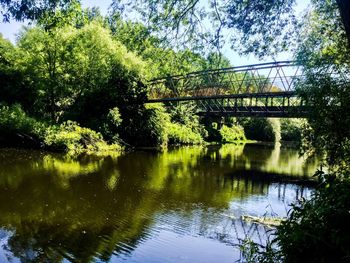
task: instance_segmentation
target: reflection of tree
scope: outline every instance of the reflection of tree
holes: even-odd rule
[[[81,170],[77,171],[77,162],[66,161],[64,168],[63,178],[53,171],[52,165],[46,166],[47,160],[53,158],[56,173],[62,169],[62,165],[55,165],[63,161],[52,156],[47,156],[42,161],[38,161],[41,165],[23,165],[26,170],[22,171],[22,177],[16,179],[21,183],[16,183],[14,188],[7,188],[2,184],[1,188],[7,189],[5,194],[0,195],[0,210],[2,215],[0,222],[2,226],[14,231],[14,235],[9,238],[8,247],[16,257],[24,259],[29,262],[56,262],[60,262],[58,255],[83,262],[90,262],[95,255],[104,260],[108,260],[115,251],[127,251],[126,246],[117,248],[116,244],[129,244],[131,249],[144,233],[151,221],[142,215],[148,214],[148,210],[155,210],[156,205],[152,199],[148,198],[143,199],[142,193],[136,192],[130,193],[129,187],[139,185],[135,177],[124,184],[114,183],[114,191],[110,190],[108,183],[118,171],[117,161],[110,158],[96,160],[96,165],[90,165],[99,169],[86,170],[87,166],[81,163]],[[77,172],[74,177],[68,171],[69,164],[73,165],[71,170]],[[61,183],[62,179],[69,185]],[[66,174],[70,174],[67,182]],[[12,204],[7,201],[13,199]],[[35,171],[40,173],[34,176]],[[31,170],[27,168],[35,167]],[[83,174],[79,177],[79,172]],[[125,182],[125,178],[120,179]],[[128,176],[124,173],[124,177]]]
[[[88,262],[96,258],[107,262],[114,253],[128,253],[134,249],[140,241],[148,236],[148,230],[153,223],[155,216],[163,210],[180,210],[182,218],[193,219],[193,205],[199,205],[204,210],[211,209],[222,211],[228,207],[231,201],[244,199],[252,195],[263,195],[267,193],[270,182],[259,179],[254,180],[242,177],[227,176],[242,168],[249,169],[254,165],[253,159],[258,157],[266,161],[271,155],[271,150],[257,157],[253,149],[245,146],[225,147],[185,147],[162,153],[148,153],[136,152],[121,156],[107,157],[82,157],[74,159],[55,154],[44,154],[39,152],[13,151],[5,151],[0,154],[0,225],[13,233],[8,239],[7,250],[25,262],[60,262],[65,258],[73,261]],[[198,221],[201,233],[205,233],[213,224],[211,216],[203,211]]]
[[[248,146],[244,147],[244,151],[242,155],[246,161],[245,165],[246,170],[251,170],[261,172],[292,176],[297,176],[301,177],[306,176],[311,176],[316,170],[318,166],[318,161],[316,158],[312,159],[307,159],[299,155],[299,152],[294,149],[291,149],[280,144],[281,143],[276,143],[273,147],[266,145],[260,145]]]

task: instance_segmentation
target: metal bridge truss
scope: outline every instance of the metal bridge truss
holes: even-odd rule
[[[222,95],[215,96],[195,97],[163,98],[165,99],[152,100],[148,102],[151,103],[162,102],[167,106],[176,105],[180,103],[189,102],[196,103],[198,115],[211,116],[255,117],[282,117],[286,118],[290,117],[295,118],[302,118],[307,116],[308,110],[308,105],[298,97],[295,92],[275,92],[273,93],[258,93],[244,94]]]
[[[228,116],[245,117],[305,117],[307,114],[308,105],[298,97],[295,91],[296,82],[303,77],[301,68],[291,61],[276,62],[266,63],[213,70],[209,70],[190,73],[186,75],[182,75],[170,76],[165,78],[155,79],[149,82],[149,98],[147,103],[157,103],[161,102],[170,105],[179,103],[190,102],[196,103],[199,115],[206,115]]]

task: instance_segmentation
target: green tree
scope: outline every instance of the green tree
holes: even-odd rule
[[[22,73],[18,68],[18,61],[20,54],[15,46],[9,41],[3,38],[0,33],[0,83],[1,101],[9,103],[9,104],[21,102],[25,107],[29,107],[32,103],[32,99],[33,95],[27,87],[25,80]]]
[[[276,142],[280,141],[281,137],[281,130],[280,123],[278,119],[268,118],[239,118],[238,123],[243,126],[246,137],[251,140],[264,141]]]
[[[350,135],[349,131],[350,123],[350,111],[348,101],[350,97],[349,86],[350,60],[349,49],[347,43],[347,36],[344,30],[342,30],[342,24],[335,1],[325,1],[321,3],[315,1],[313,10],[305,22],[307,30],[303,31],[299,40],[299,47],[297,51],[297,59],[303,64],[306,77],[300,84],[299,94],[313,105],[309,121],[313,132],[308,136],[309,140],[308,149],[315,149],[319,152],[326,154],[328,164],[338,166],[348,169],[347,165],[350,160],[350,148],[349,143]]]
[[[112,5],[115,10],[121,10],[125,16],[135,10],[144,18],[146,22],[153,25],[152,30],[159,33],[171,41],[173,38],[176,41],[183,40],[180,45],[189,46],[185,43],[194,43],[193,47],[200,49],[204,47],[214,46],[218,48],[222,47],[222,43],[229,33],[231,37],[230,42],[235,48],[239,49],[243,52],[254,52],[260,55],[265,55],[267,51],[278,51],[285,50],[289,44],[288,40],[291,33],[291,25],[297,24],[293,10],[295,0],[281,1],[231,1],[227,3],[224,1],[210,0],[208,4],[203,1],[193,0],[179,1],[175,0],[151,1],[141,1],[115,0]],[[213,26],[211,28],[205,25],[209,23]]]
[[[2,9],[3,22],[9,22],[11,18],[21,21],[25,19],[33,20],[37,20],[49,14],[55,13],[57,9],[64,10],[69,4],[77,2],[77,0],[43,0],[45,1],[37,0],[1,0],[0,5]]]
[[[276,240],[281,252],[283,262],[299,262],[301,257],[308,262],[345,262],[349,260],[350,251],[348,246],[350,233],[348,212],[350,205],[349,198],[350,184],[349,186],[350,136],[349,130],[350,124],[350,110],[348,102],[350,98],[349,75],[350,71],[348,37],[342,25],[343,23],[339,15],[338,4],[345,1],[312,1],[313,7],[310,16],[306,17],[305,28],[300,37],[297,58],[304,66],[305,76],[298,85],[300,95],[312,105],[311,113],[308,119],[311,128],[305,130],[307,135],[304,150],[311,152],[322,153],[325,158],[324,163],[328,171],[319,171],[316,175],[320,182],[320,184],[309,201],[302,200],[294,206],[287,221],[282,224],[277,233]]]
[[[64,64],[68,54],[64,47],[72,35],[72,30],[69,28],[49,32],[36,28],[28,29],[21,33],[18,43],[19,51],[22,54],[18,61],[20,69],[28,80],[28,85],[34,94],[35,101],[32,107],[32,112],[36,115],[45,117],[49,113],[51,120],[56,121],[61,114],[63,109],[69,105],[69,98],[72,91],[67,82],[67,77],[64,73]]]
[[[190,42],[200,48],[206,45],[213,45],[220,48],[224,39],[227,38],[227,34],[231,35],[230,42],[234,48],[244,53],[254,53],[260,57],[286,50],[292,46],[291,40],[296,36],[297,31],[295,27],[299,29],[301,25],[296,17],[294,9],[296,2],[295,0],[264,0],[242,1],[244,0],[225,2],[227,1],[212,0],[208,3],[203,1],[195,0],[180,1],[176,0],[149,1],[143,0],[135,1],[125,0],[114,0],[112,7],[127,16],[136,12],[148,23],[153,25],[153,30],[157,32],[163,32],[165,37],[172,38],[178,41],[182,39],[181,45]],[[346,29],[348,41],[350,38],[350,29],[349,9],[350,3],[345,0],[332,0],[336,5],[339,18],[342,18],[342,28]],[[322,0],[317,2],[321,5],[325,2],[330,2]],[[211,23],[212,27],[208,28],[206,23]]]
[[[107,115],[109,109],[119,105],[121,110],[125,108],[125,104],[132,103],[133,98],[137,100],[143,86],[142,79],[145,74],[144,63],[132,53],[127,52],[126,48],[117,41],[112,39],[110,32],[97,22],[86,25],[79,29],[71,26],[67,26],[46,31],[38,27],[25,30],[19,38],[18,46],[21,56],[19,60],[20,68],[34,93],[35,101],[31,111],[38,116],[45,117],[50,112],[50,118],[54,121],[58,121],[63,118],[72,118],[86,124],[94,118],[99,119],[103,114]]]

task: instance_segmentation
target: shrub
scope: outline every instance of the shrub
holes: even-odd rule
[[[217,123],[212,123],[211,121],[207,121],[205,124],[205,128],[207,133],[207,136],[205,138],[206,141],[211,142],[221,142],[222,138],[221,133],[220,135],[220,130],[218,130],[217,125]]]
[[[248,119],[238,119],[238,122],[243,126],[245,134],[247,138],[247,139],[261,141],[268,141],[272,142],[279,141],[281,137],[280,133],[281,131],[279,119],[261,118],[252,118]]]
[[[19,104],[13,104],[15,105],[8,106],[4,105],[0,106],[0,129],[1,133],[10,133],[19,132],[26,133],[32,135],[41,136],[43,128],[43,124],[35,120],[34,118],[28,117]]]
[[[102,120],[103,122],[101,131],[105,138],[106,138],[110,141],[114,142],[118,142],[119,140],[119,132],[122,121],[121,115],[118,108],[116,107],[114,108],[109,110],[109,111],[105,120]]]
[[[123,116],[121,135],[122,139],[128,143],[135,146],[148,147],[161,147],[166,146],[168,139],[167,131],[167,127],[170,122],[170,116],[166,112],[163,106],[159,104],[151,104],[153,105],[148,105],[144,108],[140,108],[129,113],[129,117],[127,118]]]
[[[193,132],[199,134],[203,137],[207,137],[209,135],[208,134],[204,126],[200,122],[199,116],[195,113],[197,113],[197,107],[195,103],[191,102],[180,102],[180,103],[176,105],[172,105],[172,106],[168,108],[171,118],[171,122],[181,124],[187,127]]]
[[[294,141],[301,142],[302,136],[302,121],[301,121],[297,119],[281,119],[281,139],[284,141]]]
[[[108,114],[107,117],[108,122],[112,125],[117,128],[121,125],[122,121],[121,114],[120,116],[119,110],[116,106],[115,108],[111,109]]]
[[[56,150],[61,150],[72,153],[80,153],[85,152],[89,153],[93,152],[110,151],[120,150],[120,146],[115,144],[109,145],[104,141],[101,134],[94,131],[90,129],[81,127],[76,123],[72,121],[67,121],[58,126],[51,126],[46,132],[44,143],[51,149]]]
[[[185,145],[190,145],[199,144],[203,143],[203,140],[200,134],[198,133],[193,132],[190,128],[184,125],[182,125],[178,123],[169,123],[167,127],[168,135],[168,140],[169,144],[173,144],[176,145],[180,144]]]
[[[14,104],[16,105],[8,106],[4,105],[0,106],[0,144],[8,146],[17,146],[32,147],[36,148],[43,147],[53,150],[66,151],[71,153],[94,152],[100,152],[122,150],[117,144],[109,145],[103,140],[102,135],[90,129],[81,127],[76,122],[68,121],[60,125],[50,125],[36,120],[30,117],[24,112],[19,104]]]
[[[41,122],[36,121],[34,118],[28,117],[19,104],[15,104],[10,106],[0,105],[0,145],[7,146],[37,147],[41,146],[41,142],[44,137],[45,130],[47,125]]]
[[[341,181],[335,180],[335,176],[328,178],[328,182],[316,190],[311,200],[301,202],[293,208],[288,219],[278,229],[277,242],[285,258],[284,262],[300,262],[301,258],[305,262],[348,262],[350,255],[350,224],[350,215],[349,211],[350,207],[350,181],[347,179]],[[325,175],[318,175],[321,177]]]
[[[225,125],[224,124],[220,130],[221,140],[223,142],[238,142],[246,140],[245,134],[244,133],[244,129],[240,126],[235,126],[229,127]]]

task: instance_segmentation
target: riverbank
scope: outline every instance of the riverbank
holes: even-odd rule
[[[251,126],[254,121],[242,122],[244,126],[239,125],[240,121],[233,122],[222,125],[219,129],[216,125],[211,124],[207,126],[200,124],[197,117],[197,123],[193,126],[171,122],[169,114],[165,112],[165,109],[159,106],[149,109],[152,116],[149,120],[156,126],[147,128],[143,128],[137,136],[133,135],[134,131],[140,123],[135,123],[136,126],[131,129],[124,130],[118,111],[115,108],[109,115],[113,120],[105,120],[98,132],[90,128],[80,126],[77,122],[71,121],[67,121],[60,124],[53,124],[49,122],[39,121],[27,115],[23,110],[20,105],[16,104],[11,106],[0,105],[0,147],[18,147],[36,149],[41,149],[58,152],[66,152],[74,155],[83,153],[96,154],[107,154],[110,152],[117,152],[128,151],[132,149],[165,149],[168,147],[186,145],[197,145],[220,144],[230,143],[237,144],[252,143],[256,142],[259,137],[246,137],[245,133],[249,133],[249,129],[259,129],[254,126]],[[273,141],[279,137],[278,130],[271,130],[269,140]],[[272,129],[264,119],[263,121],[267,126],[260,126],[260,129]],[[120,127],[119,130],[110,128],[111,123]],[[141,141],[141,136],[142,132],[145,132]],[[257,120],[261,125],[261,120]]]
[[[136,138],[131,134],[135,131],[129,131],[126,135],[123,127],[114,130],[107,125],[115,125],[120,126],[121,122],[119,112],[115,109],[109,113],[112,120],[105,120],[98,132],[90,128],[80,126],[77,122],[71,121],[66,121],[60,124],[53,124],[49,122],[39,121],[34,118],[27,115],[20,105],[16,104],[11,106],[0,105],[0,146],[5,147],[18,147],[40,149],[52,151],[67,152],[71,154],[92,153],[101,154],[113,151],[121,152],[124,149],[147,147],[148,148],[165,148],[172,145],[201,145],[206,144],[205,137],[210,137],[204,126],[200,126],[197,122],[197,127],[191,128],[183,124],[175,123],[171,122],[169,114],[161,107],[149,108],[151,124],[155,127],[145,128],[139,132],[144,132],[143,140],[139,139],[126,142],[125,138]],[[210,132],[216,131],[215,139],[211,139],[211,142],[222,143],[243,143],[248,142],[244,134],[243,128],[236,126],[228,126],[224,125],[220,130],[209,129]],[[143,122],[139,120],[132,129],[136,129]]]

